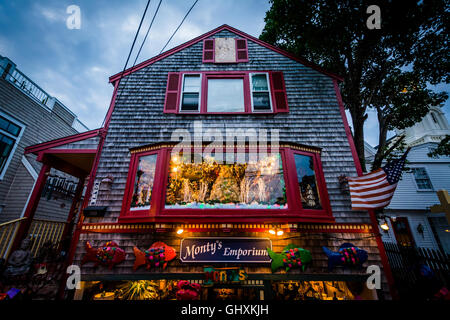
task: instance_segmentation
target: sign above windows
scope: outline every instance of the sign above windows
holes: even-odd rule
[[[271,261],[266,248],[272,248],[272,243],[270,239],[266,238],[254,238],[212,237],[187,238],[182,239],[180,246],[180,259],[182,262],[199,263],[259,263],[270,263]]]

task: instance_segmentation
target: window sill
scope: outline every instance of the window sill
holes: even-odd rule
[[[150,216],[132,216],[130,215],[118,218],[118,223],[124,224],[129,223],[147,223],[151,222],[166,223],[215,223],[244,223],[259,224],[282,223],[325,223],[330,224],[336,222],[333,216],[311,216],[288,214],[280,214],[276,216],[272,215],[238,215],[202,215],[204,216],[196,215],[190,215],[182,214],[174,215],[164,214],[166,215]]]

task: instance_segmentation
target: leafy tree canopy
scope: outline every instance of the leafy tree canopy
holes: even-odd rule
[[[378,167],[391,150],[386,144],[388,130],[406,128],[421,120],[428,112],[430,107],[441,105],[447,98],[447,94],[434,92],[428,88],[428,84],[436,84],[449,81],[449,69],[448,22],[449,4],[446,0],[424,1],[408,1],[318,0],[314,1],[300,0],[270,0],[271,6],[265,17],[266,25],[259,39],[275,45],[296,55],[302,56],[325,69],[340,75],[344,78],[341,88],[344,104],[352,116],[354,139],[361,165],[365,170],[364,147],[364,123],[367,118],[367,108],[376,109],[379,123],[379,145],[372,170]],[[367,23],[373,12],[367,13],[367,7],[375,4],[381,9],[381,29],[369,29]]]

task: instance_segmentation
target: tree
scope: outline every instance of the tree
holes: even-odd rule
[[[340,88],[345,106],[351,114],[354,140],[361,165],[365,171],[364,144],[364,123],[367,118],[367,109],[376,109],[380,126],[379,133],[380,138],[374,168],[378,167],[391,150],[386,145],[387,132],[394,128],[403,129],[422,119],[432,105],[439,105],[448,98],[445,93],[436,93],[427,88],[427,84],[435,84],[449,81],[448,17],[449,5],[445,0],[408,2],[384,0],[380,1],[320,0],[313,1],[301,0],[270,0],[271,6],[265,17],[266,24],[260,39],[282,48],[298,56],[302,56],[325,69],[340,75],[345,79]],[[377,4],[381,11],[381,29],[369,29],[366,22],[370,16],[366,11],[369,5]]]
[[[433,157],[433,158],[441,156],[450,156],[450,135],[446,135],[446,136],[439,144],[435,149],[427,154],[429,157]]]

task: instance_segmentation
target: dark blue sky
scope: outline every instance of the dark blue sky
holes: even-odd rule
[[[50,94],[56,97],[78,115],[79,119],[91,129],[100,127],[111,99],[112,87],[108,82],[108,77],[122,70],[147,0],[43,0],[39,1],[23,0],[0,1],[0,55],[6,56],[16,63],[18,68]],[[200,0],[169,45],[165,50],[182,43],[225,23],[252,35],[258,37],[263,29],[265,13],[269,8],[268,0]],[[192,4],[195,0],[163,0],[160,10],[138,61],[139,62],[158,54]],[[81,8],[81,30],[71,30],[66,27],[67,7],[74,4]],[[366,127],[366,140],[374,146],[377,142],[377,126],[376,115],[370,111]],[[152,0],[140,37],[137,42],[139,46],[159,1]],[[447,116],[450,112],[449,102],[445,108]],[[442,85],[439,90],[445,90]]]

